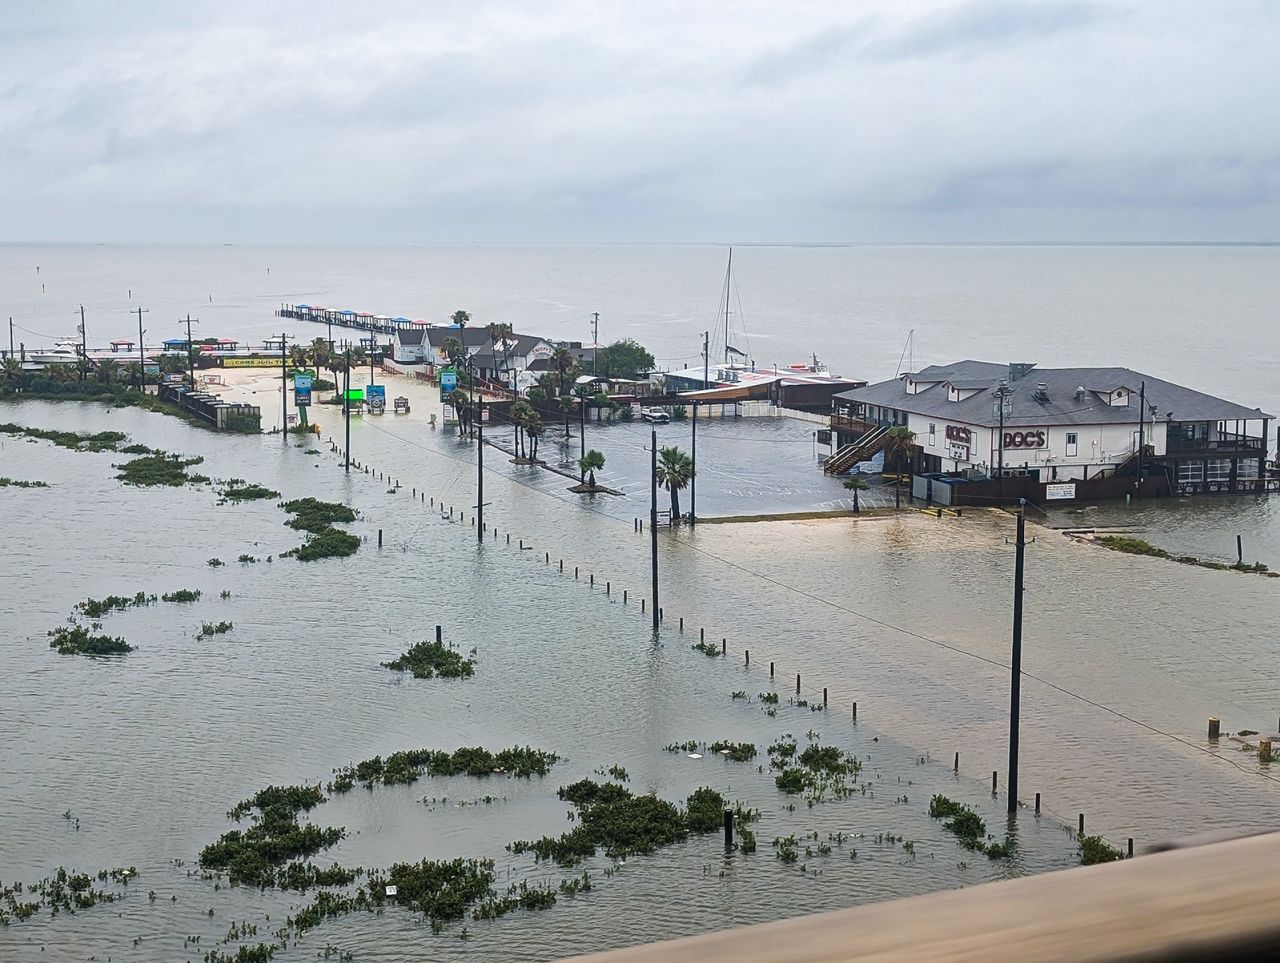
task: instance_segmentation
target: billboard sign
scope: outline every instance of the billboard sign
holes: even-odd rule
[[[1066,483],[1047,484],[1045,487],[1045,496],[1046,500],[1074,500],[1076,497],[1076,486],[1074,482]]]
[[[446,367],[440,371],[440,387],[442,396],[450,394],[457,388],[458,382],[458,375],[456,369],[452,367]]]
[[[365,390],[365,401],[371,413],[382,413],[385,409],[385,401],[386,397],[385,386],[381,385],[368,385]]]
[[[311,405],[312,385],[312,378],[310,374],[298,374],[294,376],[295,404],[298,407],[306,407]]]

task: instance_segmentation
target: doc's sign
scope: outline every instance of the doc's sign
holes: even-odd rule
[[[1047,432],[1042,429],[1030,429],[1026,430],[1007,430],[1001,435],[1002,447],[1007,450],[1025,450],[1042,449],[1047,447]]]

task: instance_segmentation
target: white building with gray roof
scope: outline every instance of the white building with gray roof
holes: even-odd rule
[[[1004,364],[967,360],[952,364],[931,366],[890,380],[836,394],[832,414],[833,454],[824,467],[839,475],[883,447],[888,428],[904,424],[916,437],[911,469],[917,474],[935,472],[964,473],[971,477],[1023,475],[1042,483],[1062,482],[1142,472],[1144,478],[1163,477],[1171,493],[1267,490],[1270,414],[1123,367],[1042,369],[1030,364]]]

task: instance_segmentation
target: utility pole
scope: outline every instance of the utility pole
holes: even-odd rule
[[[706,390],[709,386],[709,330],[704,333],[704,344],[702,353],[704,361],[704,370],[703,389]]]
[[[1009,386],[1006,379],[1001,379],[999,385],[994,393],[997,400],[999,430],[997,441],[997,456],[998,460],[997,473],[998,496],[1003,494],[1004,460],[1004,431],[1006,412],[1006,399],[1012,394],[1012,390]]]
[[[479,544],[483,545],[485,536],[484,510],[483,463],[483,450],[484,446],[483,429],[483,405],[473,398],[472,403],[476,410],[478,439],[477,450],[477,505],[476,509],[477,537]]]
[[[149,313],[149,309],[139,307],[135,310],[138,316],[139,336],[139,390],[140,394],[145,394],[145,357],[143,349],[143,338],[144,334],[143,323],[143,313]]]
[[[692,468],[690,478],[690,526],[696,525],[696,440],[699,402],[695,399],[693,405],[691,451]]]
[[[1018,798],[1018,767],[1019,745],[1021,657],[1022,641],[1023,588],[1025,542],[1025,499],[1019,499],[1019,510],[1017,516],[1017,526],[1011,670],[1011,688],[1008,777],[1008,813],[1016,813]]]
[[[370,341],[369,359],[370,361],[370,386],[374,385],[374,351],[377,345],[376,340],[376,336],[371,332],[369,341]]]
[[[11,315],[9,318],[9,338],[10,342],[9,355],[10,359],[15,356],[14,345],[14,323]]]
[[[1144,464],[1145,426],[1145,379],[1140,384],[1140,394],[1139,417],[1137,478],[1135,484],[1135,497],[1141,497],[1141,487]]]
[[[79,329],[81,336],[80,381],[83,383],[86,379],[88,361],[87,354],[87,339],[85,323],[85,311],[82,304],[79,309],[80,317],[80,322]]]
[[[652,625],[655,637],[658,635],[660,619],[658,577],[657,507],[657,447],[656,426],[651,431],[651,505],[650,520],[651,564],[651,587]]]
[[[193,319],[188,312],[185,322],[181,320],[177,323],[186,325],[187,333],[187,346],[189,376],[192,389],[195,389],[194,364],[194,357],[191,326],[194,323],[199,323],[199,319]]]
[[[351,462],[350,447],[350,371],[351,355],[349,341],[345,348],[343,399],[345,427],[345,440],[344,444],[345,462],[345,472],[349,475]]]
[[[594,377],[597,373],[597,364],[599,347],[598,336],[598,332],[599,312],[593,312],[593,359],[592,372]]]
[[[580,456],[585,458],[585,421],[586,399],[580,390],[579,395],[580,423]],[[580,470],[580,476],[585,482],[585,473]]]
[[[282,332],[281,339],[281,362],[282,384],[282,435],[287,444],[288,429],[287,424],[287,384],[288,380],[287,353],[287,335]]]

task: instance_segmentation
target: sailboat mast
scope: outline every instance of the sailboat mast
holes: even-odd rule
[[[729,247],[728,262],[726,273],[724,300],[725,307],[724,326],[724,362],[727,367],[729,363],[729,348],[728,343],[730,319],[730,304],[733,248]]]

